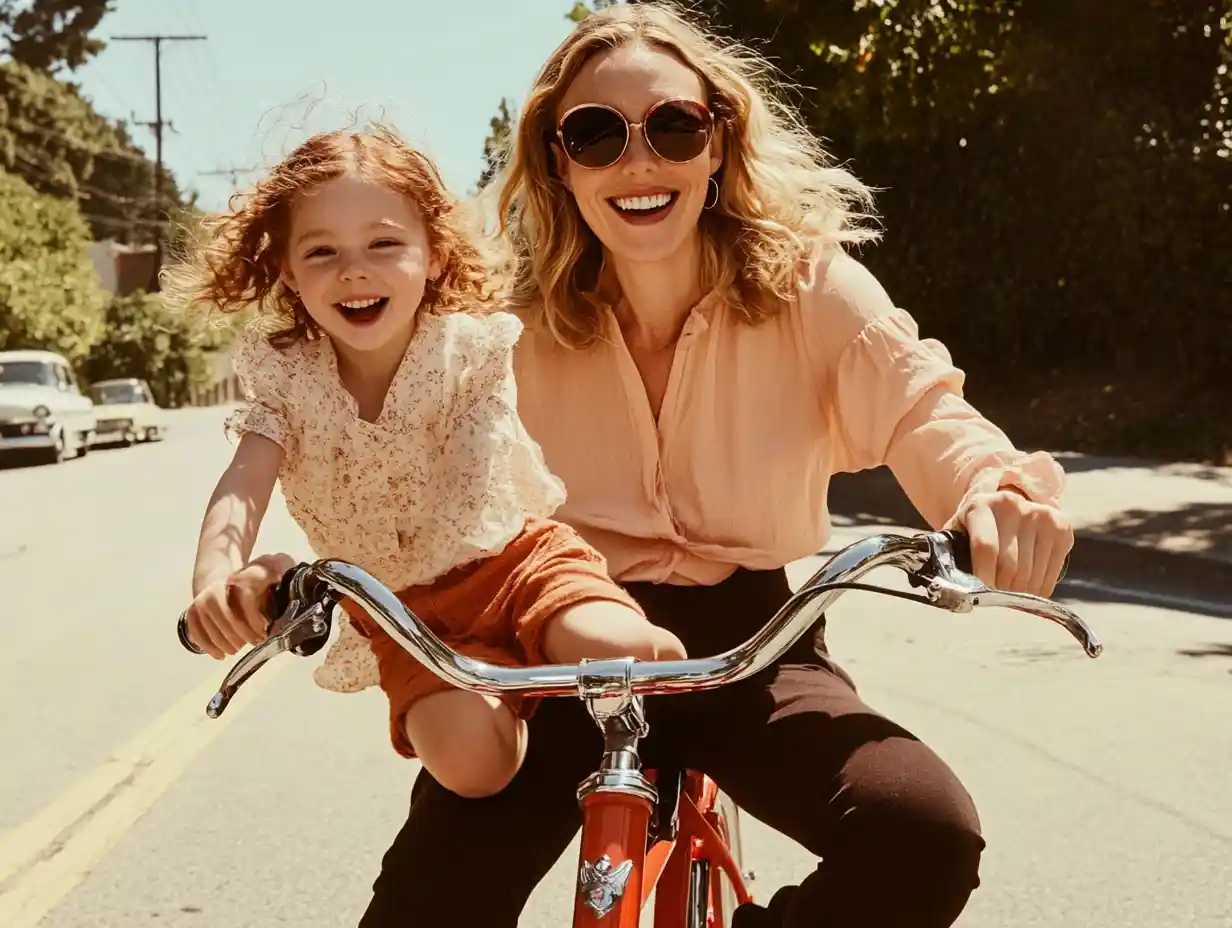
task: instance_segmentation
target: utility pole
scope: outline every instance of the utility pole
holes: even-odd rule
[[[154,177],[154,203],[159,204],[163,171],[163,126],[175,130],[170,121],[164,121],[162,115],[161,84],[161,51],[163,42],[178,41],[204,41],[208,37],[201,35],[153,34],[155,35],[136,35],[112,36],[111,41],[141,41],[153,43],[154,49],[155,79],[155,118],[151,121],[139,121],[134,117],[134,123],[151,128],[154,132],[156,144],[156,167]],[[155,228],[155,258],[151,293],[159,290],[158,273],[161,268],[163,249],[163,236],[161,228]]]

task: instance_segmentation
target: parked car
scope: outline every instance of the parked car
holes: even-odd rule
[[[118,443],[131,445],[139,441],[155,441],[164,437],[167,429],[167,417],[165,412],[155,401],[148,382],[137,378],[119,378],[94,382],[89,388],[89,394],[94,404],[97,422],[95,443]]]
[[[64,357],[53,352],[36,350],[0,351],[0,457],[20,453],[34,453],[52,463],[58,463],[70,456],[79,457],[87,454],[95,432],[96,421],[93,401],[81,392],[72,368]]]

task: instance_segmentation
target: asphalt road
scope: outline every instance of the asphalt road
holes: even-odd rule
[[[287,657],[262,671],[218,722],[201,711],[225,665],[181,652],[171,627],[185,600],[196,533],[205,500],[229,454],[215,410],[180,412],[165,443],[91,454],[62,465],[0,469],[0,607],[0,926],[60,928],[346,926],[356,923],[383,850],[401,823],[415,769],[387,747],[383,698],[376,691],[344,697],[314,689],[307,662]],[[979,889],[960,925],[994,928],[1214,928],[1232,925],[1232,789],[1232,620],[1089,598],[1104,593],[1072,588],[1070,602],[1102,633],[1107,653],[1091,662],[1057,626],[1004,611],[957,617],[886,598],[855,593],[831,611],[829,643],[871,702],[930,742],[958,771],[977,800],[989,844]],[[807,854],[754,822],[746,822],[746,861],[758,874],[753,890],[763,899],[814,866]],[[567,925],[575,851],[572,847],[536,892],[521,924],[534,928]],[[307,557],[305,542],[276,501],[260,544]],[[854,529],[841,529],[832,545],[854,541]],[[1102,587],[1132,582],[1132,577],[1105,576]],[[901,587],[893,573],[872,578]]]

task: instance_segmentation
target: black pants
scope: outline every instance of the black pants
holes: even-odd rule
[[[747,813],[794,839],[823,861],[798,887],[784,888],[760,906],[742,906],[736,917],[737,928],[782,928],[872,926],[879,928],[944,928],[955,921],[978,883],[978,862],[984,845],[974,804],[951,770],[921,741],[863,704],[847,675],[828,658],[821,631],[803,639],[777,664],[738,684],[703,693],[648,698],[647,713],[651,729],[640,752],[647,767],[674,762],[709,774]],[[501,794],[479,800],[459,798],[421,771],[413,789],[409,818],[386,855],[360,928],[389,928],[411,924],[513,928],[531,891],[562,854],[581,826],[575,788],[599,763],[602,736],[578,699],[545,699],[531,721],[528,754],[521,772]],[[717,653],[743,641],[791,595],[784,571],[741,571],[712,588],[629,584],[652,621],[677,633],[693,657]]]

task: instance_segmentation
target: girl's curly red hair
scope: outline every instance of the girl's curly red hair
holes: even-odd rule
[[[282,274],[287,257],[292,208],[296,197],[321,183],[349,174],[384,184],[414,202],[425,220],[431,245],[441,262],[442,274],[426,285],[422,309],[442,314],[463,309],[482,312],[495,308],[502,298],[508,267],[485,248],[487,241],[460,204],[449,193],[434,163],[382,124],[363,131],[340,130],[314,135],[295,149],[247,193],[234,196],[227,211],[203,217],[182,260],[162,272],[161,283],[165,301],[184,310],[206,307],[228,314],[253,309],[278,321],[270,341],[284,344],[321,335],[297,294],[283,283]]]

